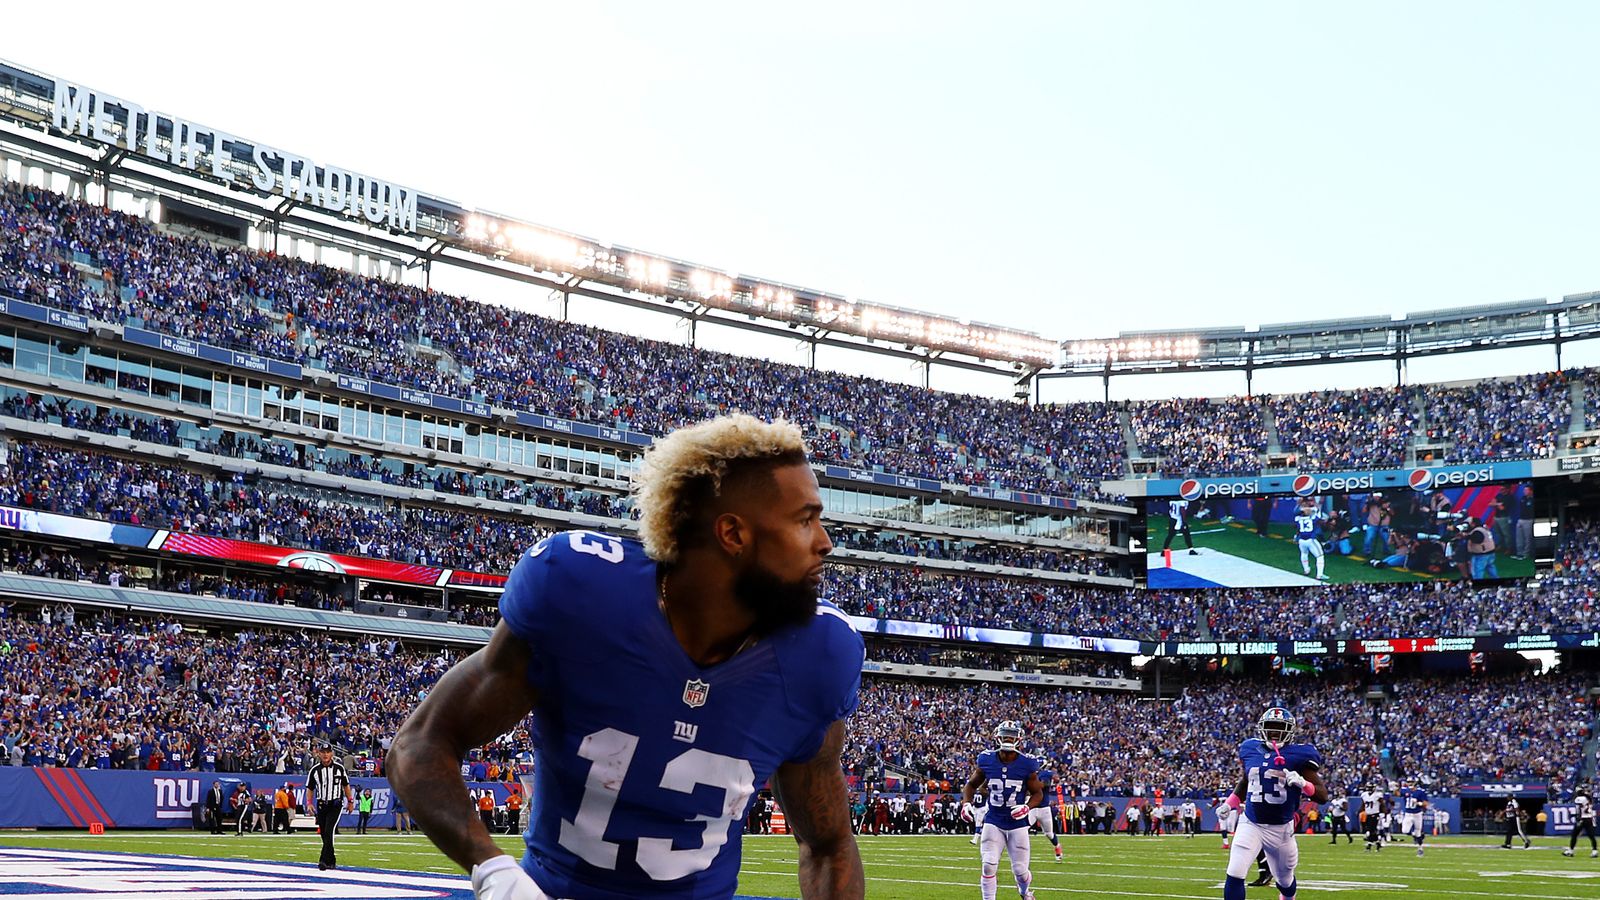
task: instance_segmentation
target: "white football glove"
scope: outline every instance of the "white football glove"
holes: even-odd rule
[[[1010,811],[1011,817],[1015,820],[1020,820],[1027,817],[1029,813],[1030,807],[1024,804],[1013,806]]]
[[[471,883],[477,900],[550,900],[510,855],[500,855],[475,865],[471,873]]]
[[[1285,776],[1285,781],[1288,786],[1303,789],[1307,783],[1305,777],[1295,770],[1287,770]]]
[[[971,805],[963,804],[960,811],[960,815],[963,820],[969,822],[973,821],[973,814]]]

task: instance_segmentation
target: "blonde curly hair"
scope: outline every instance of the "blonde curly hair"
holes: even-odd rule
[[[808,452],[799,427],[782,419],[768,423],[747,414],[732,414],[685,427],[655,441],[647,450],[635,486],[636,507],[642,512],[639,529],[646,553],[659,563],[676,563],[700,505],[721,495],[723,482],[731,469],[743,462],[804,463]]]

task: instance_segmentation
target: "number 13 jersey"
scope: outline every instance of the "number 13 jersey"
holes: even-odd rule
[[[638,543],[594,532],[576,531],[553,535],[532,549],[514,567],[499,605],[504,622],[530,649],[529,680],[540,696],[534,715],[535,772],[523,867],[546,894],[566,898],[728,898],[734,894],[740,862],[741,822],[755,793],[783,763],[814,758],[830,725],[856,709],[864,647],[847,616],[823,602],[810,622],[780,630],[721,663],[703,669],[688,658],[657,606],[657,567]]]

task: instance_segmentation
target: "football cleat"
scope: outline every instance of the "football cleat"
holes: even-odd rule
[[[1574,852],[1571,848],[1561,851],[1561,855],[1565,857],[1574,857]]]

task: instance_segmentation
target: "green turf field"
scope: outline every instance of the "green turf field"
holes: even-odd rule
[[[1208,519],[1191,522],[1191,534],[1196,547],[1212,549],[1298,575],[1302,573],[1293,526],[1287,523],[1271,523],[1266,538],[1256,535],[1253,522],[1234,520],[1225,524]],[[1413,582],[1443,580],[1453,580],[1453,575],[1434,576],[1397,569],[1376,570],[1368,565],[1368,557],[1360,555],[1362,535],[1358,532],[1350,537],[1355,553],[1349,556],[1326,555],[1325,571],[1331,584]],[[1535,573],[1532,559],[1515,559],[1500,552],[1495,563],[1501,578],[1529,578]],[[1148,519],[1147,544],[1150,553],[1158,553],[1166,539],[1168,528],[1166,516],[1153,516]],[[1175,555],[1185,552],[1181,533],[1174,540],[1172,549]]]
[[[1330,846],[1324,837],[1301,837],[1300,897],[1334,896],[1356,900],[1397,897],[1439,900],[1454,898],[1535,898],[1539,900],[1600,899],[1600,860],[1589,859],[1585,847],[1575,859],[1560,856],[1565,840],[1536,838],[1532,851],[1498,849],[1498,837],[1429,838],[1427,856],[1418,859],[1408,844],[1397,843],[1378,854],[1363,852],[1361,842]],[[1219,899],[1227,855],[1217,836],[1148,838],[1120,836],[1065,837],[1066,862],[1054,864],[1045,838],[1033,837],[1035,892],[1040,896],[1087,896]],[[868,897],[886,900],[970,900],[979,896],[977,851],[964,836],[864,837],[860,839],[868,881]],[[80,833],[0,833],[0,846],[168,854],[270,861],[314,862],[318,845],[315,835],[220,837],[191,833],[112,833],[97,838]],[[340,837],[340,867],[367,867],[431,873],[453,873],[455,868],[422,838],[380,833]],[[788,837],[746,836],[740,893],[764,897],[798,898],[794,843]],[[1006,861],[1002,859],[999,900],[1015,898]],[[1251,898],[1277,898],[1271,887],[1249,889]],[[518,838],[504,837],[500,843],[513,854],[521,852]]]

